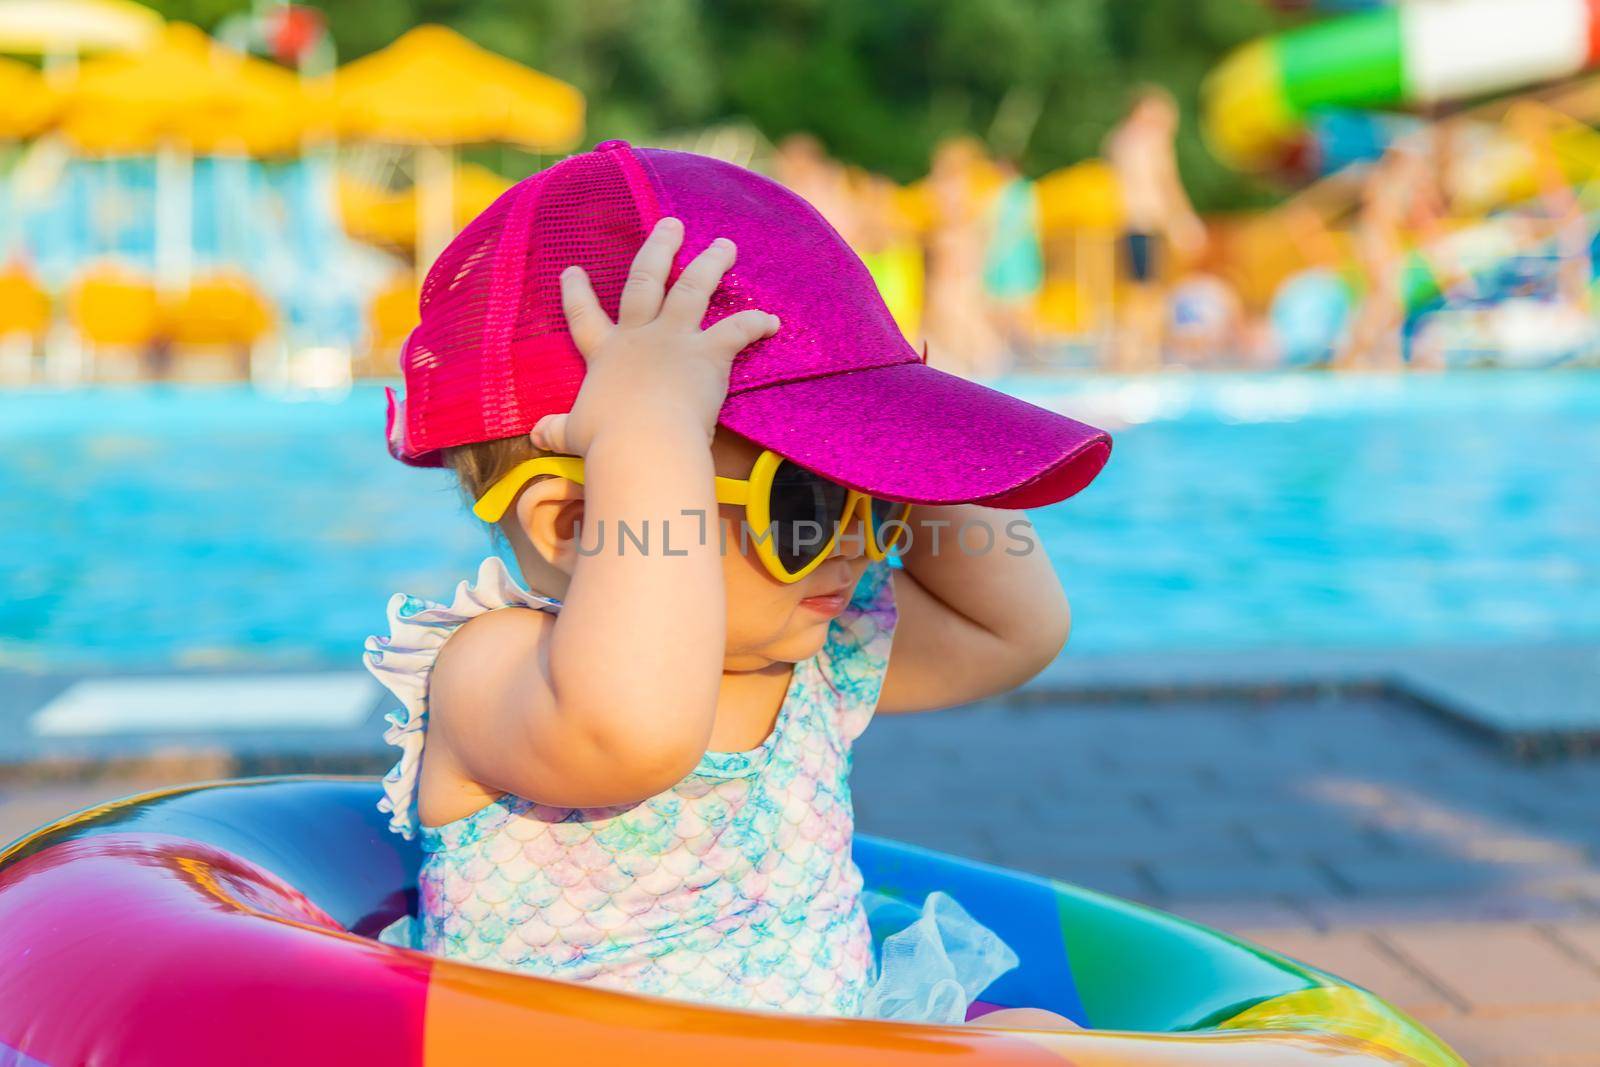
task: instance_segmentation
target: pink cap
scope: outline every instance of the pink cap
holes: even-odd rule
[[[612,139],[517,183],[467,226],[439,257],[421,289],[420,320],[401,353],[407,398],[399,404],[390,392],[389,440],[392,454],[413,465],[437,466],[444,448],[525,434],[544,415],[570,411],[584,374],[584,361],[565,327],[558,273],[573,262],[584,266],[602,307],[614,318],[632,258],[657,221],[668,214],[682,220],[686,231],[668,282],[719,235],[734,241],[738,258],[713,296],[703,326],[751,306],[779,316],[781,328],[735,356],[720,425],[847,486],[889,499],[929,504],[971,502],[1011,508],[1036,507],[1072,496],[1092,480],[1110,456],[1111,440],[1106,432],[928,366],[901,334],[863,262],[812,206],[779,183],[735,165],[693,153],[643,148]]]

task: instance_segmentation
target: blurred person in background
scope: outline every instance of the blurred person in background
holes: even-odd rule
[[[1033,182],[1022,174],[1019,160],[1005,155],[998,161],[1003,183],[991,202],[990,236],[983,272],[983,287],[996,328],[1001,337],[1007,358],[1034,361],[1035,326],[1033,316],[1034,302],[1044,282],[1044,261],[1039,232],[1039,214]]]
[[[886,304],[906,338],[920,349],[921,341],[925,269],[924,255],[917,228],[903,206],[900,188],[888,177],[860,170],[856,196],[858,207],[855,216],[859,224],[858,243],[853,246],[873,277]]]
[[[1328,365],[1345,344],[1354,302],[1344,248],[1321,212],[1302,199],[1292,199],[1271,215],[1271,224],[1306,265],[1280,281],[1273,294],[1259,333],[1246,336],[1246,352],[1255,365],[1300,367]]]
[[[985,207],[978,197],[978,170],[983,151],[977,141],[964,137],[945,140],[935,151],[927,181],[932,204],[932,227],[929,235],[924,327],[930,366],[972,378],[1000,374],[1005,362],[1004,343],[985,304],[982,279],[990,228]]]
[[[1243,355],[1243,305],[1234,287],[1218,274],[1206,271],[1196,271],[1184,277],[1172,290],[1167,331],[1170,353],[1175,362],[1195,368],[1215,367],[1240,362]]]
[[[810,133],[790,133],[779,142],[773,161],[774,177],[813,206],[853,248],[860,238],[857,222],[857,210],[845,167],[829,155],[819,139]]]
[[[1356,259],[1367,286],[1354,313],[1346,343],[1333,361],[1336,368],[1391,370],[1404,366],[1405,268],[1411,246],[1428,247],[1442,231],[1447,211],[1433,150],[1433,139],[1420,136],[1397,139],[1369,170],[1362,187],[1360,211],[1356,228]],[[1430,266],[1449,271],[1451,264],[1430,262]]]
[[[1593,232],[1580,196],[1563,168],[1554,138],[1560,117],[1539,107],[1515,107],[1507,114],[1507,127],[1526,149],[1537,192],[1526,216],[1514,220],[1517,246],[1527,251],[1515,260],[1517,266],[1492,280],[1498,298],[1481,315],[1495,361],[1504,366],[1543,366],[1558,363],[1593,350],[1597,341],[1591,287],[1594,275],[1591,247]]]
[[[1404,220],[1410,175],[1409,154],[1390,151],[1372,166],[1362,187],[1356,234],[1357,261],[1367,287],[1355,312],[1346,343],[1333,361],[1335,366],[1345,369],[1397,368],[1401,365],[1404,312],[1402,287],[1405,252]]]
[[[1122,246],[1125,297],[1113,354],[1113,368],[1122,371],[1150,370],[1160,366],[1166,295],[1162,280],[1162,251],[1168,247],[1178,258],[1191,260],[1203,253],[1207,242],[1205,229],[1190,201],[1178,171],[1174,144],[1179,125],[1179,109],[1171,93],[1157,85],[1145,85],[1136,90],[1128,113],[1106,138],[1103,151],[1118,180],[1124,219]]]
[[[1538,189],[1538,199],[1546,221],[1548,236],[1557,260],[1556,297],[1558,302],[1585,318],[1593,312],[1591,286],[1594,279],[1594,266],[1591,248],[1594,232],[1584,208],[1579,192],[1568,179],[1560,161],[1553,138],[1553,131],[1541,113],[1530,109],[1515,109],[1507,116],[1514,133],[1528,146]]]

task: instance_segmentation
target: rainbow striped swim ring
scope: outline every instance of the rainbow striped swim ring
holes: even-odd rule
[[[375,806],[380,786],[372,779],[294,777],[212,783],[147,794],[91,808],[44,827],[0,851],[0,1062],[10,1067],[255,1065],[425,1067],[511,1063],[704,1067],[705,1063],[902,1067],[950,1063],[1093,1067],[1165,1065],[1403,1064],[1462,1067],[1461,1061],[1429,1032],[1368,992],[1283,957],[1162,913],[1063,884],[863,835],[854,847],[869,890],[909,902],[943,887],[1018,950],[1023,962],[984,992],[993,1005],[1049,1007],[1091,1028],[1075,1032],[937,1025],[743,1011],[623,993],[448,961],[376,941],[375,933],[414,905],[420,852],[386,830]]]

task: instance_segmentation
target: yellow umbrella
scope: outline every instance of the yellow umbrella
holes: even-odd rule
[[[348,176],[340,179],[338,194],[339,211],[345,231],[355,238],[373,243],[405,248],[413,247],[417,239],[418,206],[416,188],[395,193]],[[453,226],[458,230],[499,197],[510,185],[506,178],[480,165],[464,164],[456,168],[451,179],[454,196]]]
[[[43,336],[48,327],[50,318],[50,300],[46,291],[32,275],[20,266],[0,267],[0,337],[15,334],[24,334],[35,338]]]
[[[172,340],[178,344],[198,346],[247,346],[258,340],[272,328],[274,309],[247,276],[234,272],[224,272],[198,280],[162,311]]]
[[[1112,234],[1123,224],[1120,189],[1111,168],[1103,160],[1089,159],[1054,171],[1039,178],[1035,185],[1041,235],[1044,240],[1046,279],[1035,301],[1035,313],[1042,326],[1065,333],[1080,333],[1102,328],[1114,285],[1115,247]]]
[[[406,338],[418,323],[418,281],[407,272],[391,278],[373,297],[368,306],[367,325],[370,341],[369,348],[372,358],[372,370],[391,375],[396,371],[395,359]]]
[[[67,313],[78,334],[91,344],[141,349],[149,346],[161,332],[162,322],[160,297],[155,287],[139,276],[114,265],[103,265],[90,270],[74,281],[66,296]]]
[[[65,86],[66,108],[60,124],[67,137],[83,150],[109,153],[150,151],[174,143],[196,152],[241,151],[260,155],[297,149],[306,125],[307,107],[298,80],[289,70],[221,48],[191,24],[173,23],[166,28],[156,45],[147,51],[106,56],[86,61]]]
[[[414,29],[380,51],[346,65],[333,75],[333,114],[337,129],[343,137],[416,146],[418,267],[432,262],[449,238],[453,220],[451,181],[453,170],[451,147],[468,144],[505,143],[543,152],[563,151],[575,145],[583,131],[585,101],[578,89],[479,47],[446,27],[429,25]]]
[[[537,151],[561,151],[574,145],[583,132],[584,97],[573,87],[480,47],[443,26],[425,25],[408,32],[386,48],[344,66],[334,74],[334,105],[338,131],[347,137],[410,145],[459,145],[477,143],[509,143]]]
[[[26,65],[6,60],[0,60],[0,141],[24,139],[37,133],[54,118],[60,102],[57,94],[50,90],[39,73]]]
[[[164,21],[155,11],[129,0],[0,0],[0,52],[56,57],[71,56],[81,52],[126,50],[147,47],[160,33]]]
[[[1056,170],[1040,178],[1035,185],[1040,209],[1040,227],[1047,231],[1075,229],[1109,230],[1121,226],[1122,212],[1120,189],[1113,170],[1101,160],[1091,159]]]

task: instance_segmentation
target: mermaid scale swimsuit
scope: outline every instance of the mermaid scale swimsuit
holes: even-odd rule
[[[773,731],[761,746],[741,752],[707,752],[689,776],[662,793],[633,804],[596,808],[557,808],[507,794],[467,817],[436,827],[418,826],[415,789],[426,727],[427,679],[437,652],[457,627],[483,612],[512,606],[557,612],[560,603],[520,588],[497,557],[489,557],[448,606],[397,594],[390,602],[391,636],[368,639],[365,664],[402,701],[384,737],[404,753],[383,784],[392,831],[421,839],[420,912],[411,928],[386,936],[439,956],[635,992],[750,1008],[836,1016],[884,1015],[892,999],[896,1018],[923,1018],[931,1010],[918,984],[950,975],[880,973],[862,897],[862,876],[849,855],[854,824],[849,785],[852,743],[865,728],[878,701],[896,618],[890,566],[871,563],[845,611],[830,624],[823,650],[796,666]],[[989,949],[983,971],[1016,962],[1002,943],[962,937]],[[978,993],[969,974],[953,1008],[946,994],[939,1015],[959,1014]],[[938,924],[915,924],[922,940],[937,939]],[[949,963],[938,950],[901,956]],[[957,908],[943,910],[943,922],[970,920]]]

